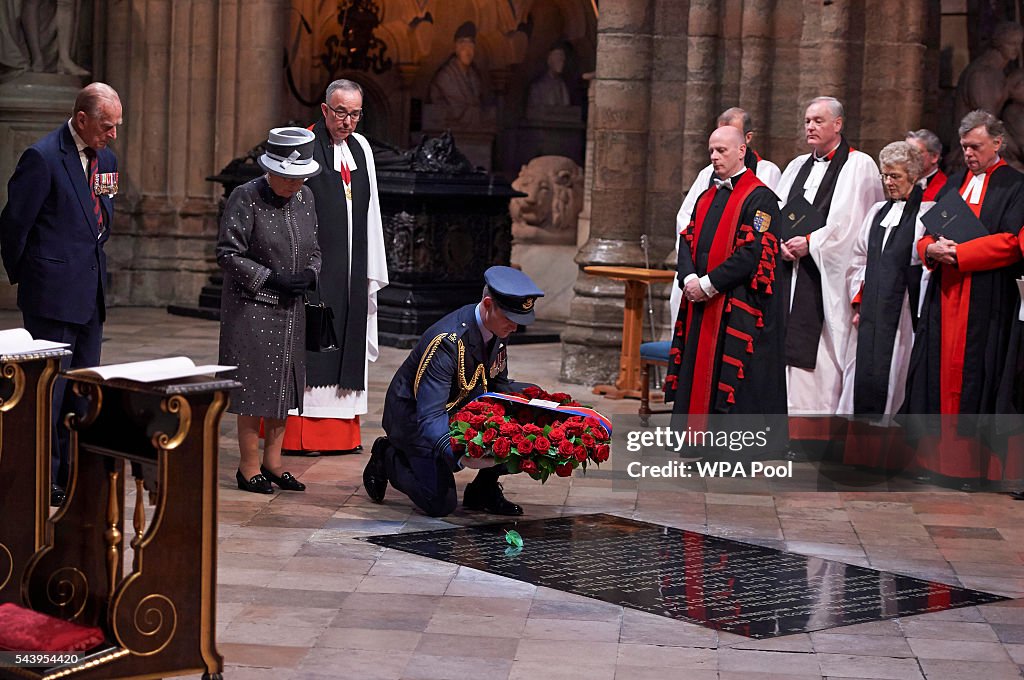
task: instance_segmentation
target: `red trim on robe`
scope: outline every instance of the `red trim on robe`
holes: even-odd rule
[[[940,168],[935,174],[930,177],[927,183],[922,196],[922,202],[935,202],[938,193],[946,184],[948,177]]]

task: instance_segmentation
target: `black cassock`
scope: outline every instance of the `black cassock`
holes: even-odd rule
[[[864,285],[861,292],[860,323],[857,332],[856,368],[854,382],[854,413],[859,415],[882,414],[888,402],[895,339],[902,314],[905,297],[909,295],[909,307],[912,318],[916,314],[922,270],[921,265],[911,265],[912,252],[916,244],[916,223],[921,202],[922,188],[915,187],[908,198],[902,216],[883,246],[883,240],[886,229],[880,224],[894,204],[891,200],[878,210],[872,221],[869,234]]]

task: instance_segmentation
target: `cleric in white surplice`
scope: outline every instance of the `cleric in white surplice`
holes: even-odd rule
[[[790,290],[790,312],[787,322],[786,351],[789,414],[833,414],[837,412],[848,360],[847,347],[853,326],[848,284],[854,245],[867,211],[884,198],[878,168],[871,156],[852,149],[843,135],[844,113],[840,102],[830,97],[817,97],[806,108],[804,123],[807,143],[813,151],[795,158],[784,171],[776,191],[783,206],[800,194],[826,218],[826,225],[808,235],[791,237],[781,244],[784,265],[780,271],[782,287]]]

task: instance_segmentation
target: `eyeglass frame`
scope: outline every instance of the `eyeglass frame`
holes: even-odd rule
[[[880,173],[879,176],[883,183],[887,178],[895,182],[901,179],[910,179],[909,173],[905,173],[897,175],[890,173]]]
[[[325,104],[324,105],[338,120],[343,122],[348,118],[357,124],[363,117],[365,112],[362,108],[355,111],[345,111],[343,108],[341,112]]]

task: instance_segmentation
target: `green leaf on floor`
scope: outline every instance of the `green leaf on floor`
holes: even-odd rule
[[[522,549],[524,542],[522,538],[518,532],[514,530],[506,530],[506,534],[505,538],[508,543],[518,549]]]

